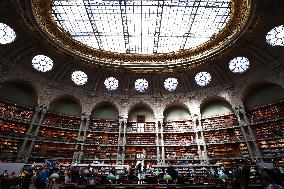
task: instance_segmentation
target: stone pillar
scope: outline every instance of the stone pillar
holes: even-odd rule
[[[156,154],[157,164],[162,165],[166,164],[165,163],[165,151],[164,147],[163,130],[163,116],[156,116],[155,120],[156,134],[156,147],[157,151]]]
[[[86,138],[88,128],[90,120],[90,115],[86,113],[82,113],[81,117],[81,121],[79,130],[77,138],[78,143],[77,143],[74,154],[73,155],[72,162],[75,163],[80,163],[82,159],[83,155],[83,150]]]
[[[119,116],[119,130],[118,143],[117,156],[117,160],[116,164],[124,164],[125,157],[125,153],[126,137],[127,121],[127,115],[123,115],[125,116]]]
[[[25,135],[23,144],[17,156],[17,162],[23,162],[27,163],[30,156],[37,136],[44,117],[48,109],[48,106],[40,104],[35,109],[35,110],[30,126]]]
[[[197,143],[199,159],[200,159],[201,163],[208,163],[208,158],[206,145],[203,133],[203,129],[201,121],[201,115],[198,111],[198,113],[194,113],[192,117],[194,130],[196,134],[196,143]]]

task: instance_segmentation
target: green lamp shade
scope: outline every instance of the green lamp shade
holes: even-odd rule
[[[161,174],[159,173],[161,172],[157,170],[155,173],[157,175]]]
[[[252,168],[250,169],[250,173],[256,173],[256,169]]]
[[[59,178],[59,175],[56,173],[52,173],[54,174],[51,174],[49,178],[53,180],[55,180]]]
[[[219,175],[219,179],[226,180],[230,178],[225,174],[221,174],[223,175]]]
[[[167,181],[172,180],[172,177],[171,176],[167,174],[168,175],[165,175],[163,176],[163,180]]]
[[[107,177],[108,180],[112,180],[111,181],[116,179],[116,178],[111,172]]]

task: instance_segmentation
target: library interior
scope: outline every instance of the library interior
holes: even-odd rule
[[[283,0],[81,0],[0,0],[0,189],[18,188],[28,189],[59,188],[218,188],[223,189],[284,188],[284,4]]]

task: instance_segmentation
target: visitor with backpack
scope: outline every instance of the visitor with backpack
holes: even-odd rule
[[[46,187],[46,183],[49,177],[49,170],[45,168],[40,171],[38,173],[35,179],[35,181],[36,189],[45,189]]]

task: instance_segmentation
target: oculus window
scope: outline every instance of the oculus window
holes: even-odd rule
[[[234,73],[242,73],[246,71],[249,67],[249,60],[245,57],[237,57],[230,60],[229,65],[229,69]]]
[[[6,44],[10,43],[14,41],[16,37],[16,34],[12,28],[5,24],[4,23],[0,23],[0,44]]]
[[[42,55],[36,55],[32,60],[32,64],[33,68],[37,70],[37,71],[44,72],[50,71],[53,67],[53,62],[48,56]]]
[[[272,46],[284,46],[284,25],[280,25],[280,26],[275,27],[267,33],[266,38],[267,43]]]
[[[147,90],[148,86],[148,81],[144,79],[137,79],[135,82],[135,87],[136,91],[141,92],[143,92]]]
[[[86,83],[88,79],[87,75],[83,72],[81,71],[74,71],[71,76],[72,81],[77,85],[82,85],[86,84]]]
[[[112,77],[109,77],[105,79],[104,84],[107,90],[112,91],[117,89],[118,87],[118,80],[116,78]]]
[[[207,72],[200,72],[196,74],[195,79],[196,83],[200,86],[205,86],[209,84],[211,80],[211,75]]]
[[[231,13],[232,0],[214,0],[210,1],[192,0],[183,1],[179,0],[148,1],[144,0],[127,0],[123,1],[119,0],[78,0],[74,1],[58,0],[51,0],[52,6],[52,17],[59,26],[68,33],[76,40],[91,47],[108,51],[123,53],[139,53],[143,54],[162,53],[167,53],[196,47],[210,40],[213,36],[221,31],[229,21]]]
[[[166,89],[171,92],[175,90],[176,90],[176,89],[178,85],[178,80],[175,78],[168,78],[164,81],[164,85],[165,89]]]

